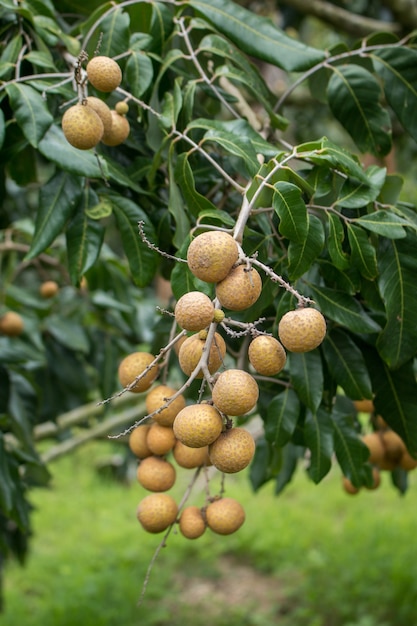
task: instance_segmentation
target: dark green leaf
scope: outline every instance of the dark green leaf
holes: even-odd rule
[[[250,479],[253,489],[256,491],[264,484],[276,476],[281,467],[281,460],[282,454],[281,449],[276,449],[267,441],[262,437],[257,440],[255,452],[250,468]]]
[[[6,86],[6,89],[14,115],[26,138],[32,146],[37,147],[40,141],[44,136],[46,132],[53,122],[53,118],[47,107],[47,103],[37,91],[30,86],[20,83],[13,83]]]
[[[88,354],[90,347],[88,337],[84,328],[77,322],[68,318],[64,318],[63,316],[57,314],[48,316],[48,332],[54,337],[56,341],[72,351]]]
[[[250,176],[254,176],[259,171],[259,164],[255,150],[249,139],[244,136],[239,137],[232,133],[219,128],[215,129],[208,130],[204,136],[204,141],[208,141],[213,142],[223,147],[227,152],[240,158],[244,163]]]
[[[99,49],[98,54],[111,57],[124,53],[128,49],[129,35],[129,15],[121,9],[117,9],[107,16],[100,22],[100,26],[97,30],[101,38],[101,43]]]
[[[291,384],[297,393],[299,398],[312,412],[316,412],[322,400],[324,376],[320,354],[318,350],[314,350],[306,353],[288,353],[288,358]]]
[[[275,495],[279,495],[292,479],[296,470],[298,462],[302,457],[304,453],[304,448],[295,445],[290,441],[282,450],[282,455],[281,468],[276,476],[275,489]]]
[[[274,397],[270,403],[267,412],[267,416],[265,424],[265,438],[277,447],[283,447],[289,440],[293,433],[299,416],[300,408],[298,397],[294,390],[288,388],[283,392]]]
[[[334,328],[327,332],[325,339],[322,345],[323,352],[327,363],[328,368],[335,381],[345,392],[349,397],[355,400],[372,397],[372,390],[370,377],[361,351],[358,347],[344,330],[338,328]]]
[[[174,245],[179,249],[182,247],[183,243],[188,237],[190,230],[190,221],[184,205],[184,200],[179,187],[176,181],[175,170],[175,166],[173,162],[173,150],[170,149],[170,155],[168,172],[169,174],[169,186],[168,209],[175,221],[175,233],[173,239]]]
[[[347,179],[343,184],[339,192],[339,195],[335,204],[337,206],[342,206],[346,208],[361,208],[367,205],[368,203],[373,202],[377,199],[385,181],[386,175],[386,169],[376,166],[370,166],[366,171],[367,182],[352,179]]]
[[[387,154],[391,148],[390,116],[387,110],[382,107],[379,101],[381,93],[380,85],[373,75],[362,66],[352,65],[332,66],[333,74],[329,82],[327,91],[330,107],[334,116],[343,126],[351,136],[361,152],[382,156]]]
[[[311,450],[310,464],[308,468],[308,473],[312,480],[317,484],[326,476],[331,467],[331,458],[334,450],[333,433],[333,425],[330,415],[324,410],[320,408],[316,415],[309,411],[306,418],[304,428],[304,434],[306,445]]]
[[[325,58],[324,52],[305,45],[295,39],[289,37],[269,20],[254,13],[228,0],[190,0],[187,4],[195,9],[213,24],[217,29],[228,37],[243,51],[250,55],[258,58],[289,71],[300,71],[310,68]]]
[[[145,53],[137,52],[132,52],[127,61],[125,72],[125,77],[129,84],[132,95],[139,99],[145,91],[146,91],[151,84],[153,79],[153,66],[151,60]]]
[[[216,212],[216,207],[206,197],[202,195],[196,190],[193,172],[188,160],[188,156],[187,153],[182,153],[178,158],[175,168],[175,177],[176,181],[180,187],[188,206],[190,213],[196,217],[204,211]]]
[[[357,157],[353,155],[339,145],[332,142],[324,136],[322,139],[305,143],[298,146],[296,151],[299,158],[305,158],[309,161],[321,166],[326,165],[334,168],[342,172],[348,176],[362,182],[366,185],[369,185],[369,180]]]
[[[104,159],[100,159],[94,155],[92,151],[87,151],[79,150],[70,145],[66,139],[60,127],[52,125],[41,140],[38,147],[40,153],[47,159],[58,165],[61,169],[74,174],[91,178],[103,178],[106,174],[106,163]]]
[[[0,510],[7,514],[11,512],[13,505],[13,495],[15,488],[14,482],[10,473],[9,462],[8,463],[9,455],[5,450],[3,433],[0,431]]]
[[[72,215],[81,195],[82,191],[83,180],[66,172],[59,171],[41,188],[40,195],[38,212],[36,218],[35,231],[30,250],[26,256],[26,259],[33,259],[47,248],[63,230],[65,225]]]
[[[113,204],[113,208],[122,241],[123,249],[128,261],[133,280],[137,285],[142,287],[148,285],[154,276],[156,270],[158,259],[158,254],[144,243],[139,235],[138,228],[138,222],[143,220],[145,234],[151,243],[157,244],[155,231],[150,220],[144,211],[136,204],[130,200],[111,191],[108,196],[111,200]]]
[[[288,270],[290,279],[293,281],[300,277],[309,270],[311,266],[321,252],[323,248],[325,240],[325,235],[323,225],[319,218],[309,213],[308,218],[308,232],[307,237],[303,243],[298,243],[291,240],[288,250]]]
[[[359,487],[364,484],[364,475],[363,466],[367,462],[369,455],[369,450],[359,437],[354,427],[353,423],[352,414],[343,410],[343,407],[336,404],[332,412],[332,419],[334,431],[334,448],[336,457],[344,475],[350,479],[354,486]]]
[[[347,223],[347,230],[351,251],[351,263],[353,267],[356,267],[364,278],[371,280],[375,279],[378,273],[377,265],[376,252],[374,247],[371,243],[366,232],[363,228]]]
[[[303,244],[306,240],[309,228],[307,210],[301,195],[302,193],[299,187],[289,182],[279,181],[274,186],[275,192],[273,196],[273,207],[280,219],[279,228],[280,233],[291,241],[297,242]]]
[[[416,322],[417,300],[416,280],[417,270],[416,250],[417,246],[417,235],[409,234],[406,239],[394,240],[381,240],[378,255],[379,273],[379,289],[386,308],[387,323],[378,339],[377,347],[380,353],[389,366],[394,368],[399,366],[415,355],[417,351],[417,327]]]
[[[338,216],[331,212],[326,213],[328,219],[329,227],[327,242],[327,247],[332,261],[339,270],[344,270],[348,268],[350,264],[348,256],[343,249],[343,242],[345,238],[345,233],[342,220]]]
[[[354,220],[354,223],[359,224],[364,228],[390,239],[400,239],[406,237],[407,234],[404,227],[410,225],[410,222],[390,211],[381,209],[368,214]]]

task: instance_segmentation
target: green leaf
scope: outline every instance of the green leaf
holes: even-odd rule
[[[340,386],[349,397],[355,400],[372,397],[372,393],[371,380],[361,351],[355,343],[346,332],[338,328],[334,328],[327,332],[324,342],[322,344],[323,353],[329,370],[336,383]]]
[[[126,64],[125,73],[125,78],[129,84],[129,89],[133,96],[139,99],[152,83],[154,73],[152,63],[149,57],[145,53],[139,52],[132,52],[130,55]]]
[[[288,271],[290,279],[294,281],[308,271],[313,263],[321,252],[324,246],[325,236],[323,225],[319,218],[309,213],[308,218],[308,232],[307,237],[303,243],[297,243],[291,240],[288,250]]]
[[[417,127],[415,121],[415,112],[417,105],[417,78],[415,70],[417,59],[417,51],[411,48],[399,47],[385,47],[376,51],[372,57],[376,66],[376,70],[383,80],[385,97],[400,121],[406,131],[412,136],[414,140],[417,140]]]
[[[363,467],[369,456],[369,450],[359,437],[354,427],[352,413],[338,401],[341,397],[338,397],[332,412],[332,418],[334,433],[334,448],[337,460],[342,470],[343,474],[349,478],[355,487],[361,487],[364,483],[364,474]]]
[[[206,141],[214,142],[224,148],[227,152],[240,158],[244,163],[250,176],[254,176],[259,171],[259,162],[254,148],[249,139],[244,136],[239,137],[232,133],[224,130],[218,127],[219,128],[212,128],[205,133],[202,143]]]
[[[53,71],[57,71],[52,55],[48,52],[44,51],[31,51],[24,56],[25,60],[30,62],[34,66],[52,70]]]
[[[302,158],[321,166],[325,165],[332,167],[350,177],[362,182],[366,185],[370,184],[368,178],[357,157],[353,155],[340,146],[323,137],[319,140],[309,142],[299,145],[296,150],[297,157]]]
[[[191,214],[197,217],[204,211],[212,212],[216,212],[216,208],[212,203],[212,202],[202,195],[196,190],[193,172],[188,160],[188,153],[183,153],[179,155],[175,168],[175,177],[176,181],[180,187],[186,201]]]
[[[359,270],[362,276],[369,280],[373,280],[378,274],[376,254],[375,248],[371,243],[366,232],[363,228],[347,223],[347,230],[351,251],[351,264]]]
[[[291,384],[297,393],[299,398],[312,412],[316,412],[322,400],[324,376],[320,354],[318,350],[314,350],[306,353],[289,353],[288,358]]]
[[[281,460],[282,454],[281,449],[276,449],[266,440],[261,436],[256,442],[255,454],[250,466],[250,479],[252,487],[256,491],[264,484],[276,476],[281,467]]]
[[[16,68],[16,63],[23,46],[23,41],[22,36],[19,34],[11,38],[9,42],[5,46],[0,57],[0,77],[4,80],[8,79],[9,77]]]
[[[281,460],[281,468],[276,476],[275,487],[275,493],[276,495],[280,494],[293,478],[299,461],[304,456],[304,448],[294,445],[291,441],[282,449]]]
[[[4,441],[4,437],[2,432],[0,432],[0,478],[1,476],[0,485],[0,510],[6,513],[6,514],[11,512],[13,505],[13,495],[16,487],[10,473],[9,462],[9,455],[6,451]]]
[[[387,319],[387,323],[378,339],[377,346],[382,357],[390,367],[394,368],[398,367],[417,354],[417,327],[416,322],[417,300],[416,280],[417,270],[416,250],[417,246],[417,235],[409,234],[406,239],[394,240],[382,239],[378,253],[379,277],[378,283],[381,295],[385,305]]]
[[[2,147],[4,142],[5,134],[6,127],[5,124],[4,114],[2,110],[0,108],[0,150]]]
[[[47,325],[48,331],[55,339],[59,343],[72,351],[88,354],[90,347],[89,339],[84,328],[76,321],[62,316],[62,315],[57,314],[48,316]]]
[[[381,156],[388,154],[391,148],[391,125],[388,111],[382,107],[379,101],[381,93],[380,85],[376,78],[361,65],[332,66],[333,73],[329,82],[327,92],[330,108],[334,116],[343,126],[351,136],[361,152],[369,152],[374,155]]]
[[[137,204],[130,200],[111,191],[108,196],[113,205],[113,210],[120,233],[124,252],[127,258],[133,279],[136,284],[141,287],[148,285],[153,278],[157,267],[158,256],[156,252],[148,247],[142,240],[138,231],[138,221],[144,221],[144,233],[150,242],[157,244],[156,235],[151,222],[147,215]]]
[[[335,204],[337,206],[342,206],[345,208],[361,208],[367,205],[368,203],[373,202],[377,199],[385,181],[386,175],[386,169],[375,166],[370,166],[366,171],[367,182],[359,181],[352,179],[347,179],[343,184],[339,192],[339,195]]]
[[[71,280],[74,285],[79,285],[81,279],[84,275],[94,264],[98,258],[101,248],[103,242],[105,229],[99,222],[91,219],[87,215],[88,206],[97,206],[98,198],[94,191],[90,187],[86,187],[83,193],[76,213],[68,226],[66,233],[66,239],[68,262],[68,268]]]
[[[297,395],[294,390],[287,388],[285,391],[279,394],[272,399],[268,407],[265,425],[265,438],[277,447],[282,447],[289,441],[293,433],[297,423],[300,411],[300,403]]]
[[[129,27],[130,19],[128,14],[121,9],[117,9],[110,14],[101,21],[97,32],[101,39],[101,42],[98,54],[111,57],[124,53],[128,49],[129,37]],[[96,40],[94,45],[98,45]]]
[[[63,230],[67,222],[73,214],[82,192],[83,179],[80,178],[66,172],[59,171],[40,189],[39,208],[36,216],[35,231],[29,252],[26,256],[26,260],[33,259],[47,248]]]
[[[170,154],[168,171],[169,179],[169,188],[168,209],[175,221],[175,232],[173,240],[174,245],[179,249],[182,247],[183,243],[188,237],[190,230],[190,222],[184,204],[184,200],[176,181],[175,168],[173,161],[173,149],[171,144],[169,155]]]
[[[105,159],[100,159],[94,155],[92,151],[87,151],[79,150],[70,145],[66,139],[60,127],[52,125],[41,140],[38,147],[40,153],[47,159],[58,165],[61,169],[74,174],[91,178],[103,178],[106,174],[107,169]],[[102,165],[100,170],[99,163]]]
[[[375,333],[381,330],[380,325],[367,314],[356,298],[337,290],[308,282],[308,284],[314,298],[324,316],[338,323],[355,333]]]
[[[190,0],[186,5],[191,6],[213,24],[218,30],[224,34],[242,50],[248,54],[289,71],[300,71],[310,68],[325,58],[324,52],[305,45],[298,41],[287,36],[283,31],[279,29],[268,19],[260,16],[244,8],[229,0]]]
[[[354,220],[354,224],[359,224],[363,227],[384,237],[391,239],[400,239],[406,237],[407,233],[404,228],[406,226],[412,226],[409,221],[399,216],[391,211],[381,209],[360,217]]]
[[[328,219],[329,229],[328,231],[327,246],[330,257],[335,266],[342,271],[347,269],[350,264],[348,256],[343,249],[343,242],[345,238],[345,233],[342,221],[338,216],[330,212],[326,213]]]
[[[309,228],[308,216],[306,207],[301,195],[302,193],[300,188],[290,182],[279,181],[274,186],[275,191],[272,202],[274,210],[280,218],[279,229],[280,233],[291,241],[302,243],[306,241]]]
[[[53,122],[53,118],[47,107],[47,103],[37,91],[30,86],[20,83],[13,83],[6,86],[6,91],[9,97],[10,104],[17,122],[21,128],[24,135],[31,145],[36,148],[50,126]]]
[[[331,467],[331,458],[334,450],[333,437],[333,424],[328,412],[320,408],[316,415],[309,411],[307,414],[304,426],[304,435],[306,444],[311,452],[310,464],[308,469],[308,473],[312,480],[317,484],[326,476]]]

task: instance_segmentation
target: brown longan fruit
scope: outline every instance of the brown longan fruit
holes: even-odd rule
[[[173,465],[168,461],[158,456],[150,456],[140,461],[137,470],[137,480],[147,490],[155,492],[164,492],[169,490],[174,485],[176,477],[176,471]]]
[[[87,104],[76,104],[66,110],[62,118],[62,130],[68,142],[77,149],[83,150],[87,150],[96,146],[102,138],[104,130],[103,122],[94,109]]]
[[[279,323],[278,328],[279,339],[285,348],[292,352],[301,353],[310,351],[318,347],[322,342],[326,333],[326,323],[324,317],[317,309],[311,308],[300,308],[284,314]]]
[[[253,458],[255,451],[255,442],[253,437],[246,429],[239,427],[235,427],[223,431],[219,436],[209,447],[209,457],[212,464],[220,471],[226,473],[235,473],[240,471],[247,467]]]
[[[273,376],[282,371],[286,363],[286,351],[280,342],[274,337],[267,335],[259,335],[251,341],[248,350],[248,357],[251,364],[257,373],[266,376]]]
[[[122,144],[126,140],[129,135],[130,131],[130,126],[129,122],[125,116],[119,115],[115,110],[111,111],[112,122],[111,127],[108,132],[104,131],[102,136],[101,141],[104,145],[111,146],[113,147]]]
[[[222,306],[227,309],[234,311],[240,311],[248,308],[258,300],[262,290],[262,281],[259,272],[253,268],[248,269],[245,265],[238,265],[230,270],[230,271],[224,279],[217,283],[216,288],[216,295]]]
[[[383,442],[381,435],[376,432],[365,434],[362,438],[362,442],[369,448],[370,454],[368,459],[370,463],[379,466],[383,463],[385,454],[385,450]]]
[[[202,331],[187,338],[181,345],[178,354],[179,364],[182,371],[189,377],[194,370],[199,362],[206,344],[206,334]],[[210,373],[216,372],[222,364],[226,353],[226,345],[222,336],[216,332],[210,347],[207,366]],[[195,378],[203,378],[203,371],[200,371]]]
[[[362,400],[357,400],[353,401],[353,403],[357,412],[362,413],[374,413],[375,409],[374,405],[372,400],[368,399],[360,399]]]
[[[91,107],[97,114],[100,118],[103,124],[103,132],[106,133],[110,132],[112,125],[112,119],[111,110],[105,102],[99,98],[92,96],[87,96],[86,101],[87,105]]]
[[[237,261],[239,256],[239,252],[237,244],[231,235],[222,231],[208,231],[198,235],[190,244],[187,253],[187,260],[190,271],[198,278],[206,282],[212,283],[216,283],[224,279]]]
[[[176,438],[182,442],[183,444],[192,448],[200,448],[211,444],[220,434],[223,428],[223,421],[221,415],[212,405],[205,403],[200,403],[187,406],[179,412],[174,421],[173,428]]]
[[[172,450],[176,442],[175,435],[171,426],[163,426],[157,423],[151,424],[151,426],[147,435],[147,445],[153,454],[161,456],[165,455]]]
[[[139,459],[143,459],[152,455],[152,452],[147,444],[147,436],[150,429],[150,424],[141,424],[132,430],[129,436],[128,443],[130,449]]]
[[[206,465],[210,465],[211,463],[208,454],[208,446],[199,447],[197,448],[188,446],[177,440],[173,449],[173,456],[178,465],[186,469],[192,469]]]
[[[139,504],[136,511],[137,518],[145,531],[152,533],[159,533],[164,531],[175,522],[178,512],[178,506],[171,495],[164,493],[152,493],[143,498]]]
[[[196,506],[186,506],[183,510],[180,516],[179,523],[179,528],[182,535],[189,539],[196,539],[203,535],[206,529],[206,524],[201,509]]]
[[[360,489],[354,486],[350,479],[348,477],[344,476],[343,476],[342,480],[342,484],[344,491],[350,495],[355,495],[359,493]]]
[[[204,293],[197,291],[191,291],[180,297],[175,306],[174,314],[177,324],[183,329],[190,331],[199,331],[205,329],[212,322],[214,313],[214,306],[211,299]]]
[[[46,299],[54,297],[58,292],[59,290],[59,286],[57,282],[52,280],[47,280],[49,281],[45,281],[40,285],[39,290],[39,292],[42,297]]]
[[[24,327],[24,322],[22,316],[18,313],[14,311],[8,311],[0,317],[0,334],[11,337],[16,337],[22,334]]]
[[[237,501],[231,498],[224,497],[210,503],[206,509],[206,519],[208,527],[214,532],[221,535],[228,535],[234,533],[241,527],[245,520],[245,512],[241,504]]]
[[[227,415],[238,416],[246,414],[254,408],[258,400],[259,394],[259,388],[255,379],[248,373],[243,370],[237,369],[230,369],[221,373],[218,377],[213,387],[212,396],[213,403],[217,407],[219,411]]]
[[[120,383],[123,387],[127,387],[134,382],[134,380],[148,368],[154,360],[154,356],[146,352],[139,352],[141,351],[132,353],[124,358],[121,362],[118,369],[118,375]],[[145,391],[150,387],[157,376],[159,370],[157,366],[153,365],[141,379],[129,390],[134,393],[139,393]]]
[[[120,67],[116,61],[109,57],[101,55],[103,56],[95,56],[87,63],[86,70],[89,82],[99,91],[108,93],[114,90],[120,85],[122,78],[122,73]]]
[[[151,414],[157,411],[159,412],[152,415],[153,420],[162,426],[172,426],[175,418],[179,411],[185,407],[186,403],[184,396],[181,394],[160,411],[159,411],[157,410],[164,406],[167,402],[177,391],[168,385],[158,385],[148,392],[145,400],[147,413]]]

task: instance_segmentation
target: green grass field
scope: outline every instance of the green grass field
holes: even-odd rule
[[[144,534],[135,517],[136,505],[145,492],[136,482],[124,485],[99,475],[94,464],[109,453],[110,445],[94,443],[52,464],[53,481],[51,489],[33,491],[34,535],[27,565],[23,568],[12,562],[5,571],[5,612],[0,618],[2,626],[184,626],[271,626],[417,626],[417,572],[415,519],[416,479],[412,480],[407,496],[402,497],[391,487],[388,475],[384,475],[380,490],[349,496],[342,492],[337,469],[318,486],[312,485],[301,468],[294,481],[280,497],[274,497],[271,485],[254,495],[245,476],[231,476],[226,481],[227,494],[240,499],[247,512],[246,522],[236,534],[228,537],[217,536],[208,531],[200,540],[190,541],[173,532],[154,565],[142,606],[136,606],[149,562],[162,536]],[[183,469],[172,492],[179,500],[190,479],[190,473]],[[190,503],[203,503],[202,485],[190,499]]]

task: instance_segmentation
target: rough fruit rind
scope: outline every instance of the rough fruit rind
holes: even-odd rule
[[[257,402],[259,395],[259,388],[255,379],[248,373],[243,370],[237,369],[228,369],[220,374],[214,385],[212,393],[213,404],[224,414],[234,416],[238,416],[246,414],[254,408]]]
[[[190,331],[199,331],[204,329],[212,322],[214,313],[214,306],[210,298],[204,293],[197,291],[191,291],[180,297],[175,306],[174,315],[178,325],[183,329]]]
[[[2,334],[11,337],[16,337],[22,334],[24,328],[24,324],[23,319],[20,314],[14,311],[8,311],[0,317],[0,334]]]
[[[154,422],[151,426],[147,435],[147,445],[153,454],[161,456],[165,455],[172,450],[176,442],[175,434],[170,426],[164,426]]]
[[[160,411],[157,410],[165,405],[168,399],[172,397],[177,391],[168,385],[158,385],[148,392],[145,399],[146,409],[148,414],[152,414],[156,411],[159,411],[152,416],[154,421],[163,426],[172,426],[175,418],[179,411],[183,409],[186,404],[184,396],[181,394],[169,403],[165,408]]]
[[[298,353],[311,351],[319,346],[322,342],[326,333],[326,323],[323,316],[317,309],[311,308],[301,308],[287,312],[281,319],[278,326],[278,333],[280,341],[287,350]]]
[[[98,90],[107,93],[112,91],[120,85],[122,78],[122,73],[120,67],[116,61],[109,57],[104,55],[94,57],[87,63],[86,70],[89,82]]]
[[[183,536],[189,539],[196,539],[203,535],[206,529],[206,524],[201,509],[196,506],[188,506],[183,509],[179,521],[179,529]]]
[[[216,295],[223,307],[233,311],[240,311],[250,307],[257,301],[262,291],[262,281],[259,273],[255,268],[247,269],[246,265],[239,265],[231,269],[227,276],[216,285]]]
[[[146,531],[152,533],[158,533],[162,532],[175,522],[178,512],[178,506],[173,497],[168,494],[162,493],[153,493],[146,496],[142,500],[138,505],[136,514],[139,522]]]
[[[143,373],[152,362],[154,360],[154,356],[149,353],[143,352],[134,352],[124,358],[119,365],[118,372],[119,381],[123,387],[127,387],[132,384],[136,377]],[[129,390],[134,393],[139,393],[147,390],[152,384],[158,374],[158,367],[155,365],[149,369],[149,371]]]
[[[241,504],[234,499],[224,497],[209,504],[206,509],[206,519],[208,527],[214,532],[218,534],[225,535],[231,534],[235,532],[241,527],[245,520],[245,513]]]
[[[220,434],[223,428],[223,421],[218,411],[211,404],[201,403],[186,406],[183,410],[179,412],[174,421],[173,428],[176,437],[185,445],[194,448],[199,448],[211,444]]]
[[[132,430],[129,436],[128,443],[130,449],[134,455],[141,459],[145,458],[153,454],[149,448],[147,444],[147,435],[150,428],[150,424],[141,424]]]
[[[286,351],[280,342],[274,337],[267,335],[259,335],[251,341],[248,350],[248,357],[251,364],[257,373],[266,376],[272,376],[282,371],[286,363]]]
[[[103,124],[103,132],[105,133],[111,131],[112,122],[112,118],[111,111],[107,104],[102,100],[94,96],[87,96],[86,101],[87,105],[91,107],[97,114],[100,118]]]
[[[164,492],[169,490],[174,485],[176,477],[176,471],[173,465],[168,461],[157,456],[150,456],[140,461],[137,470],[137,480],[147,490],[155,492]]]
[[[87,150],[96,146],[103,136],[104,128],[102,121],[93,108],[86,104],[76,104],[66,110],[62,118],[62,130],[68,142],[73,146],[81,150]]]
[[[246,430],[240,427],[236,427],[223,431],[218,437],[209,447],[209,458],[213,465],[220,471],[226,473],[235,473],[240,471],[249,465],[254,455],[255,449],[255,442],[252,435]]]
[[[188,376],[194,371],[203,353],[203,349],[205,345],[205,341],[198,333],[187,338],[181,345],[178,354],[179,364],[183,372]],[[224,339],[219,333],[215,333],[209,352],[207,366],[210,373],[215,373],[221,367],[226,351],[226,345]],[[203,378],[203,372],[201,371],[197,374],[196,378]]]
[[[209,231],[202,233],[192,240],[187,252],[187,260],[190,271],[198,278],[206,282],[212,283],[216,283],[224,279],[238,259],[239,255],[238,246],[232,236],[227,233],[220,231]]]
[[[208,446],[193,448],[185,445],[181,441],[177,440],[173,449],[173,457],[178,465],[186,469],[192,469],[210,464],[208,453]]]
[[[111,111],[112,123],[111,127],[108,131],[104,131],[101,140],[101,142],[105,145],[113,147],[122,144],[126,140],[129,135],[130,131],[130,126],[129,122],[125,116],[119,115],[115,110]]]

